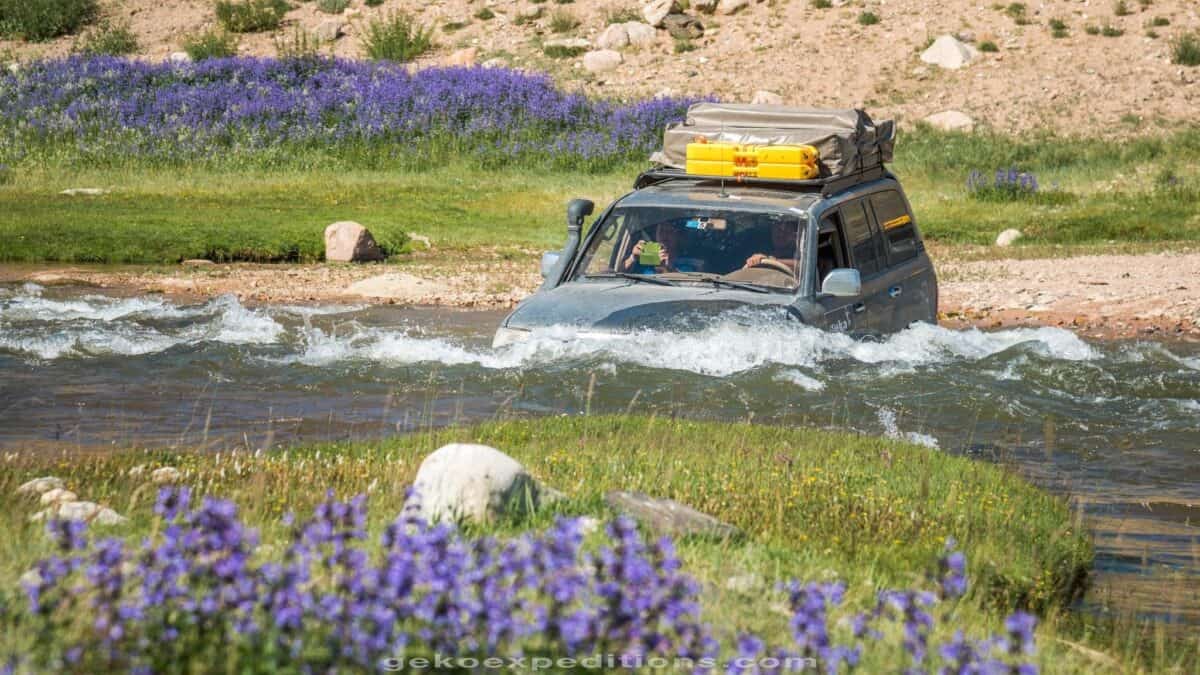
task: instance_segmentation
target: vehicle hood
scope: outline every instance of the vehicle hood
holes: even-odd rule
[[[711,324],[714,317],[724,315],[747,316],[765,313],[779,319],[788,316],[793,295],[781,293],[757,293],[743,290],[718,288],[697,284],[684,284],[674,287],[629,280],[596,281],[568,282],[549,291],[540,292],[522,302],[504,323],[507,327],[529,329],[553,326],[563,326],[611,331],[627,331],[647,329],[676,330],[695,330]]]

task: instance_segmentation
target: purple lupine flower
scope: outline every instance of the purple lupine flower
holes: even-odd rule
[[[61,552],[68,553],[85,549],[87,545],[86,533],[87,525],[85,521],[55,518],[48,521],[46,525],[47,534],[57,543]]]

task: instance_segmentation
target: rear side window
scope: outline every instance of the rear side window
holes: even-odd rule
[[[873,229],[868,218],[863,202],[855,201],[844,206],[840,211],[848,247],[854,265],[864,277],[874,274],[886,266],[881,253],[877,247]]]
[[[879,226],[883,231],[888,247],[888,257],[892,266],[917,257],[916,232],[912,218],[902,197],[898,192],[889,190],[869,196]]]

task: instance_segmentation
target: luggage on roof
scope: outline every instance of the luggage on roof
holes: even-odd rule
[[[662,150],[651,155],[651,161],[666,167],[686,169],[688,144],[699,141],[746,146],[811,146],[817,150],[820,179],[830,179],[849,176],[877,168],[892,160],[895,124],[890,120],[876,124],[863,110],[798,108],[770,105],[699,103],[690,107],[685,121],[667,126]]]

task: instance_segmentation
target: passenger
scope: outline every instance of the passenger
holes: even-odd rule
[[[769,267],[771,262],[787,268],[794,274],[798,264],[798,250],[797,243],[798,227],[795,221],[778,220],[771,225],[771,235],[772,253],[756,253],[747,258],[743,269],[753,268],[767,262]]]
[[[647,242],[643,239],[638,241],[631,250],[631,254],[621,262],[621,271],[642,274],[650,274],[670,272],[701,272],[702,262],[696,259],[684,257],[686,232],[683,226],[673,222],[664,222],[657,225],[655,231],[656,242],[660,245],[659,254],[660,264],[656,266],[642,265],[640,261],[641,254]]]

